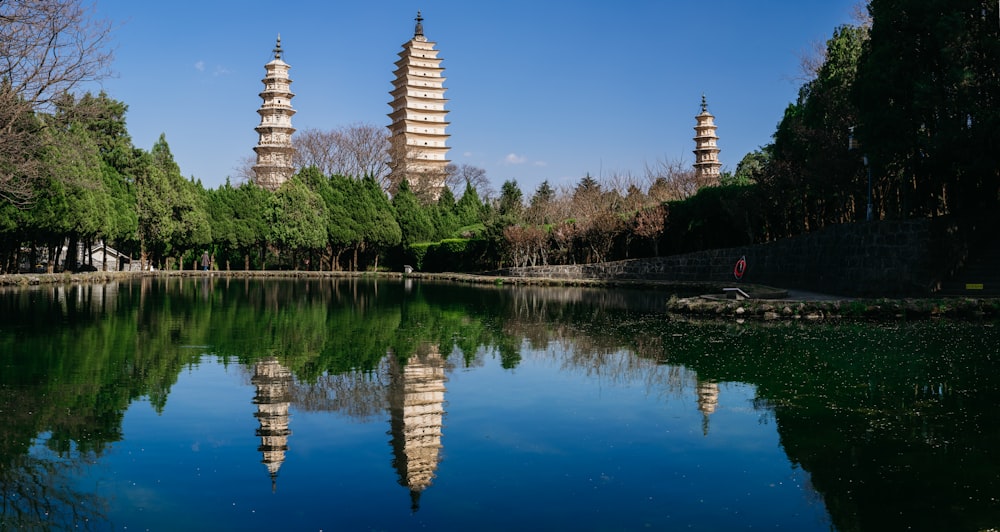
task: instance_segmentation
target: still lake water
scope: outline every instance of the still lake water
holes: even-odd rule
[[[127,530],[738,530],[984,530],[1000,526],[1000,333],[993,322],[836,323],[832,324],[689,322],[659,313],[667,293],[572,288],[504,287],[366,280],[146,279],[100,286],[48,286],[0,292],[0,530],[62,529]]]

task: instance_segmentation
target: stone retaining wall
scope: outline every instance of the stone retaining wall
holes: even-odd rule
[[[733,273],[736,262],[745,256],[747,265],[742,282],[850,296],[918,296],[931,294],[950,265],[941,226],[937,228],[928,220],[847,224],[829,227],[809,234],[760,245],[711,250],[649,259],[628,260],[596,264],[510,268],[499,273],[513,277],[623,279],[650,279],[676,281],[736,282]]]

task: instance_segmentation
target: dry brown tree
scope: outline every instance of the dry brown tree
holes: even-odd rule
[[[679,159],[670,160],[662,159],[652,165],[646,164],[645,177],[648,184],[648,195],[650,199],[657,203],[668,201],[684,199],[695,194],[702,184],[697,181],[693,167]]]

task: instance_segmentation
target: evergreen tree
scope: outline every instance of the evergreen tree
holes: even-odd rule
[[[462,196],[456,204],[456,214],[459,227],[465,227],[483,223],[484,219],[484,204],[479,195],[475,187],[467,180],[465,190]]]
[[[147,236],[154,237],[147,244],[167,255],[173,256],[178,262],[179,267],[183,268],[184,254],[188,251],[207,246],[211,241],[211,233],[203,187],[199,182],[189,181],[183,178],[166,141],[165,135],[161,135],[150,151],[150,171],[145,177],[142,199],[148,209],[146,223]],[[157,228],[152,226],[158,222],[165,226]],[[140,229],[144,224],[140,220]]]
[[[527,221],[536,224],[549,224],[555,222],[550,218],[551,207],[556,195],[555,191],[546,179],[539,185],[531,199],[526,214]]]
[[[770,155],[766,169],[758,174],[764,208],[769,217],[768,226],[772,238],[780,238],[818,229],[826,225],[864,219],[864,211],[859,212],[857,207],[864,204],[865,182],[861,154],[849,152],[848,137],[851,129],[857,122],[857,111],[851,97],[862,50],[867,38],[867,28],[841,25],[826,44],[826,57],[814,78],[801,87],[797,102],[788,106],[774,136],[774,145],[765,149]]]
[[[76,243],[81,242],[88,245],[110,229],[111,198],[104,185],[98,148],[84,129],[72,123],[67,129],[49,129],[50,139],[46,155],[43,160],[49,188],[45,193],[47,201],[35,205],[35,222],[42,222],[38,230],[49,235],[50,241],[70,238],[70,244],[66,264],[67,269],[76,270]]]
[[[435,232],[432,221],[428,213],[420,203],[415,194],[411,191],[407,180],[403,179],[400,183],[397,191],[392,200],[392,204],[396,214],[396,218],[402,233],[402,243],[404,247],[421,242],[427,242],[434,238]]]
[[[359,200],[361,208],[349,210],[357,220],[362,241],[356,249],[356,256],[354,262],[355,269],[359,268],[357,253],[366,252],[374,257],[374,269],[378,270],[378,258],[380,253],[388,248],[400,245],[402,241],[402,229],[395,216],[394,209],[386,194],[374,177],[368,176],[359,182],[354,181],[357,191],[355,195]]]
[[[973,226],[975,219],[996,214],[1000,184],[1000,87],[1000,28],[997,2],[982,0],[871,0],[870,9],[873,21],[870,44],[864,56],[855,93],[860,115],[858,135],[871,161],[877,201],[888,215],[895,217],[930,216],[952,212]]]
[[[294,176],[280,187],[271,198],[270,209],[272,224],[269,238],[279,251],[279,258],[282,252],[289,252],[290,262],[294,269],[299,269],[301,254],[324,248],[327,240],[326,227],[326,208],[322,198],[306,186],[298,176]]]
[[[520,223],[524,208],[523,201],[523,194],[517,184],[516,180],[508,180],[502,185],[500,197],[498,201],[498,215],[508,220],[510,224]]]
[[[261,269],[266,267],[266,250],[270,226],[270,221],[268,209],[273,193],[252,183],[246,183],[234,189],[232,197],[232,210],[234,218],[233,230],[234,230],[233,244],[243,258],[245,271],[251,268],[251,257],[255,257]]]
[[[434,209],[432,209],[434,225],[436,230],[436,239],[439,240],[452,237],[456,230],[460,228],[456,200],[449,187],[445,186],[441,192],[436,205]]]

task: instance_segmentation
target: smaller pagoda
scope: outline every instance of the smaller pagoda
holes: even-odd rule
[[[694,139],[696,146],[694,151],[695,159],[694,167],[695,171],[695,180],[699,187],[718,184],[722,164],[719,159],[718,137],[716,133],[717,127],[714,123],[714,116],[708,111],[706,98],[703,93],[701,101],[701,112],[696,116],[695,135]]]

